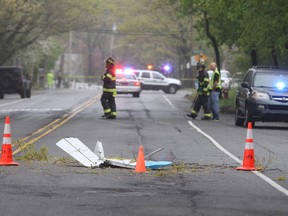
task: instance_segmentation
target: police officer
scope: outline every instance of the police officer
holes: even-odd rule
[[[200,119],[205,120],[210,120],[212,114],[211,113],[210,108],[208,102],[210,89],[209,91],[209,76],[206,70],[205,71],[205,66],[203,62],[199,62],[197,63],[198,77],[198,86],[196,99],[193,107],[190,114],[187,114],[187,116],[192,118],[195,119],[202,105],[204,110],[204,116]]]
[[[101,97],[101,101],[104,112],[104,114],[102,117],[109,119],[115,119],[116,117],[116,107],[115,98],[117,93],[116,90],[116,83],[115,68],[115,64],[114,60],[110,56],[105,62],[106,71],[105,73],[101,78],[103,81],[103,92]]]
[[[218,121],[219,119],[219,97],[221,93],[222,88],[221,81],[221,75],[217,68],[217,64],[214,62],[213,61],[210,65],[210,70],[214,71],[211,77],[211,94],[208,102],[213,114],[213,116],[212,120],[214,120]]]

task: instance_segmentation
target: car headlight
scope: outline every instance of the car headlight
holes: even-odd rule
[[[270,98],[268,94],[264,92],[255,92],[252,96],[253,99],[256,99],[269,100]]]

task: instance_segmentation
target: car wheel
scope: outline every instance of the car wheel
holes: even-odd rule
[[[235,116],[235,125],[238,126],[243,126],[244,121],[245,119],[240,117],[239,109],[238,105],[236,105]]]
[[[0,99],[4,99],[4,93],[2,92],[0,92]]]
[[[133,97],[140,97],[140,93],[138,92],[134,93],[133,92]]]
[[[176,93],[178,89],[176,85],[169,85],[168,89],[168,93],[172,94],[176,94]]]
[[[4,75],[1,80],[1,83],[3,87],[7,88],[13,85],[13,81],[14,79],[12,75],[7,73],[7,74]]]
[[[23,100],[26,96],[26,90],[23,89],[20,93],[21,100],[22,98]]]
[[[246,127],[248,127],[248,123],[251,122],[252,123],[252,127],[256,126],[255,125],[255,122],[252,117],[248,109],[246,107],[245,112],[244,127],[248,128]]]
[[[26,91],[26,96],[27,98],[31,98],[31,90],[29,89],[27,90]]]

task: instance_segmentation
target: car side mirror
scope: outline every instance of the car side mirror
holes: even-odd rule
[[[249,89],[250,92],[252,92],[251,86],[250,86],[248,82],[242,82],[241,85],[241,87]]]

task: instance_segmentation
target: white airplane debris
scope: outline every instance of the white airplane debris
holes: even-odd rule
[[[80,139],[69,137],[71,138],[66,138],[62,139],[58,142],[55,144],[58,146],[63,150],[66,152],[83,165],[87,167],[98,167],[105,162],[101,159],[94,153],[85,145],[79,140]]]
[[[93,167],[97,166],[98,167],[105,164],[124,168],[135,169],[136,165],[135,159],[123,159],[109,158],[105,158],[104,153],[104,149],[101,141],[97,141],[95,148],[94,153],[85,145],[77,138],[64,138],[59,141],[56,145],[60,147],[75,159],[85,166],[88,167]],[[146,168],[151,169],[158,169],[162,167],[167,166],[173,163],[169,161],[159,161],[145,160],[145,164]],[[164,149],[160,148],[148,154],[145,158],[147,158]]]

